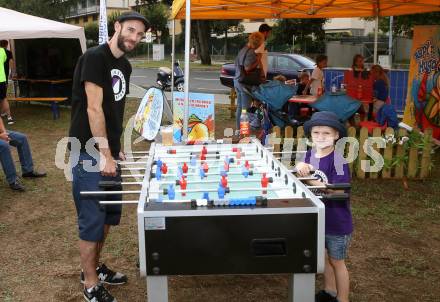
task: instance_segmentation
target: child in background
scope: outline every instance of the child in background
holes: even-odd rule
[[[310,93],[310,89],[309,89],[305,91],[305,87],[306,88],[310,78],[310,75],[308,71],[302,71],[299,77],[300,81],[298,85],[297,86],[297,95],[309,95]],[[302,92],[306,91],[305,92],[305,93]]]
[[[376,123],[377,122],[380,126],[385,127],[383,126],[390,127],[396,129],[398,128],[399,121],[397,115],[397,114],[393,107],[389,104],[387,104],[383,101],[378,99],[374,99],[373,107],[374,109]]]
[[[314,113],[311,119],[304,124],[304,130],[306,135],[311,137],[314,147],[312,150],[307,151],[304,162],[300,162],[296,166],[298,176],[303,177],[312,176],[318,180],[308,180],[308,184],[314,186],[322,186],[323,184],[350,183],[351,179],[349,168],[342,155],[335,151],[335,142],[340,138],[346,136],[346,129],[340,121],[335,113],[326,111]],[[349,302],[349,276],[345,261],[347,255],[353,229],[352,217],[349,198],[343,201],[327,200],[323,200],[325,207],[325,243],[326,255],[324,275],[324,289],[317,293],[315,297],[315,302]],[[333,193],[334,191],[327,189],[325,193]]]
[[[313,70],[310,81],[303,92],[303,95],[306,95],[309,88],[310,88],[310,93],[315,96],[318,96],[324,92],[324,76],[323,69],[327,67],[327,63],[328,59],[327,56],[323,55],[319,55],[316,60],[317,67]]]
[[[299,95],[309,95],[310,93],[310,89],[306,89],[308,83],[310,78],[310,75],[308,71],[303,71],[299,76],[300,81],[297,85],[297,90],[296,94]],[[299,120],[301,119],[300,115],[300,111],[301,107],[307,107],[307,105],[305,105],[297,103],[288,103],[288,116],[293,120]],[[286,82],[287,84],[291,83],[292,80]]]
[[[385,126],[393,128],[397,128],[399,122],[397,116],[397,114],[394,109],[391,105],[386,103],[389,101],[389,80],[383,68],[379,65],[373,65],[371,69],[371,75],[374,80],[373,89],[373,108],[376,116],[375,117],[376,122],[381,126]]]

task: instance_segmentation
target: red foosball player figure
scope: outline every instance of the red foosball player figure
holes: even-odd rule
[[[261,185],[263,189],[262,193],[263,195],[267,194],[267,190],[263,190],[268,187],[269,179],[268,177],[267,179],[266,173],[263,173],[261,181]]]

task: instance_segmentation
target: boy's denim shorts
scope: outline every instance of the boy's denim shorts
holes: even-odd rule
[[[336,260],[343,260],[347,258],[349,245],[350,245],[352,235],[350,234],[346,234],[348,235],[325,235],[325,247],[327,250],[328,256]]]

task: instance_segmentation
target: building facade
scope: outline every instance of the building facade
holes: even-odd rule
[[[99,0],[81,0],[75,6],[71,7],[68,15],[65,22],[71,24],[80,26],[84,26],[88,24],[93,22],[97,22],[99,18],[100,2]],[[106,0],[107,14],[108,16],[115,12],[121,12],[129,10],[137,5],[136,0]]]

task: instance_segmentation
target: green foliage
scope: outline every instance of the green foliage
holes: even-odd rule
[[[268,40],[268,48],[270,49],[282,47],[291,49],[293,36],[295,34],[295,52],[310,53],[320,53],[324,51],[325,46],[324,42],[325,34],[323,26],[327,19],[283,19],[278,21],[273,28],[272,33]]]
[[[0,0],[0,7],[8,8],[14,10],[24,13],[32,15],[50,19],[58,21],[63,21],[69,10],[71,6],[76,5],[79,0],[71,0],[67,1],[63,0],[28,0],[24,1],[12,0]]]
[[[115,32],[114,25],[116,21],[119,17],[122,14],[118,11],[114,11],[113,13],[107,16],[107,21],[108,33],[109,37],[112,37]]]
[[[215,20],[217,21],[213,21],[211,26],[212,32],[216,34],[217,35],[222,35],[226,33],[224,32],[230,31],[239,32],[243,32],[244,30],[243,26],[239,26],[239,24],[241,20]]]
[[[88,24],[84,27],[85,36],[89,47],[92,46],[97,45],[99,41],[99,26],[97,22],[93,22]]]
[[[409,132],[407,136],[398,137],[397,140],[394,135],[383,138],[387,144],[395,145],[396,144],[402,145],[404,151],[401,156],[394,155],[392,159],[384,159],[384,169],[390,169],[394,167],[403,165],[406,169],[408,167],[409,159],[409,150],[412,148],[416,148],[421,153],[430,142],[428,136],[424,136],[416,131],[411,131],[413,132]],[[429,167],[429,171],[433,166],[432,161]],[[417,167],[420,168],[420,166]]]
[[[413,27],[416,25],[436,25],[440,24],[440,12],[433,12],[431,13],[415,14],[409,15],[395,16],[393,19],[393,34],[397,35],[402,36],[412,37],[413,32]],[[389,17],[379,18],[379,29],[384,32],[389,32]]]
[[[161,33],[161,37],[156,40],[159,44],[161,39],[166,39],[169,35],[169,30],[167,26],[169,15],[169,8],[167,5],[160,3],[154,3],[142,8],[140,13],[143,14],[151,24],[151,30],[153,34],[157,37],[158,31],[162,32]]]

